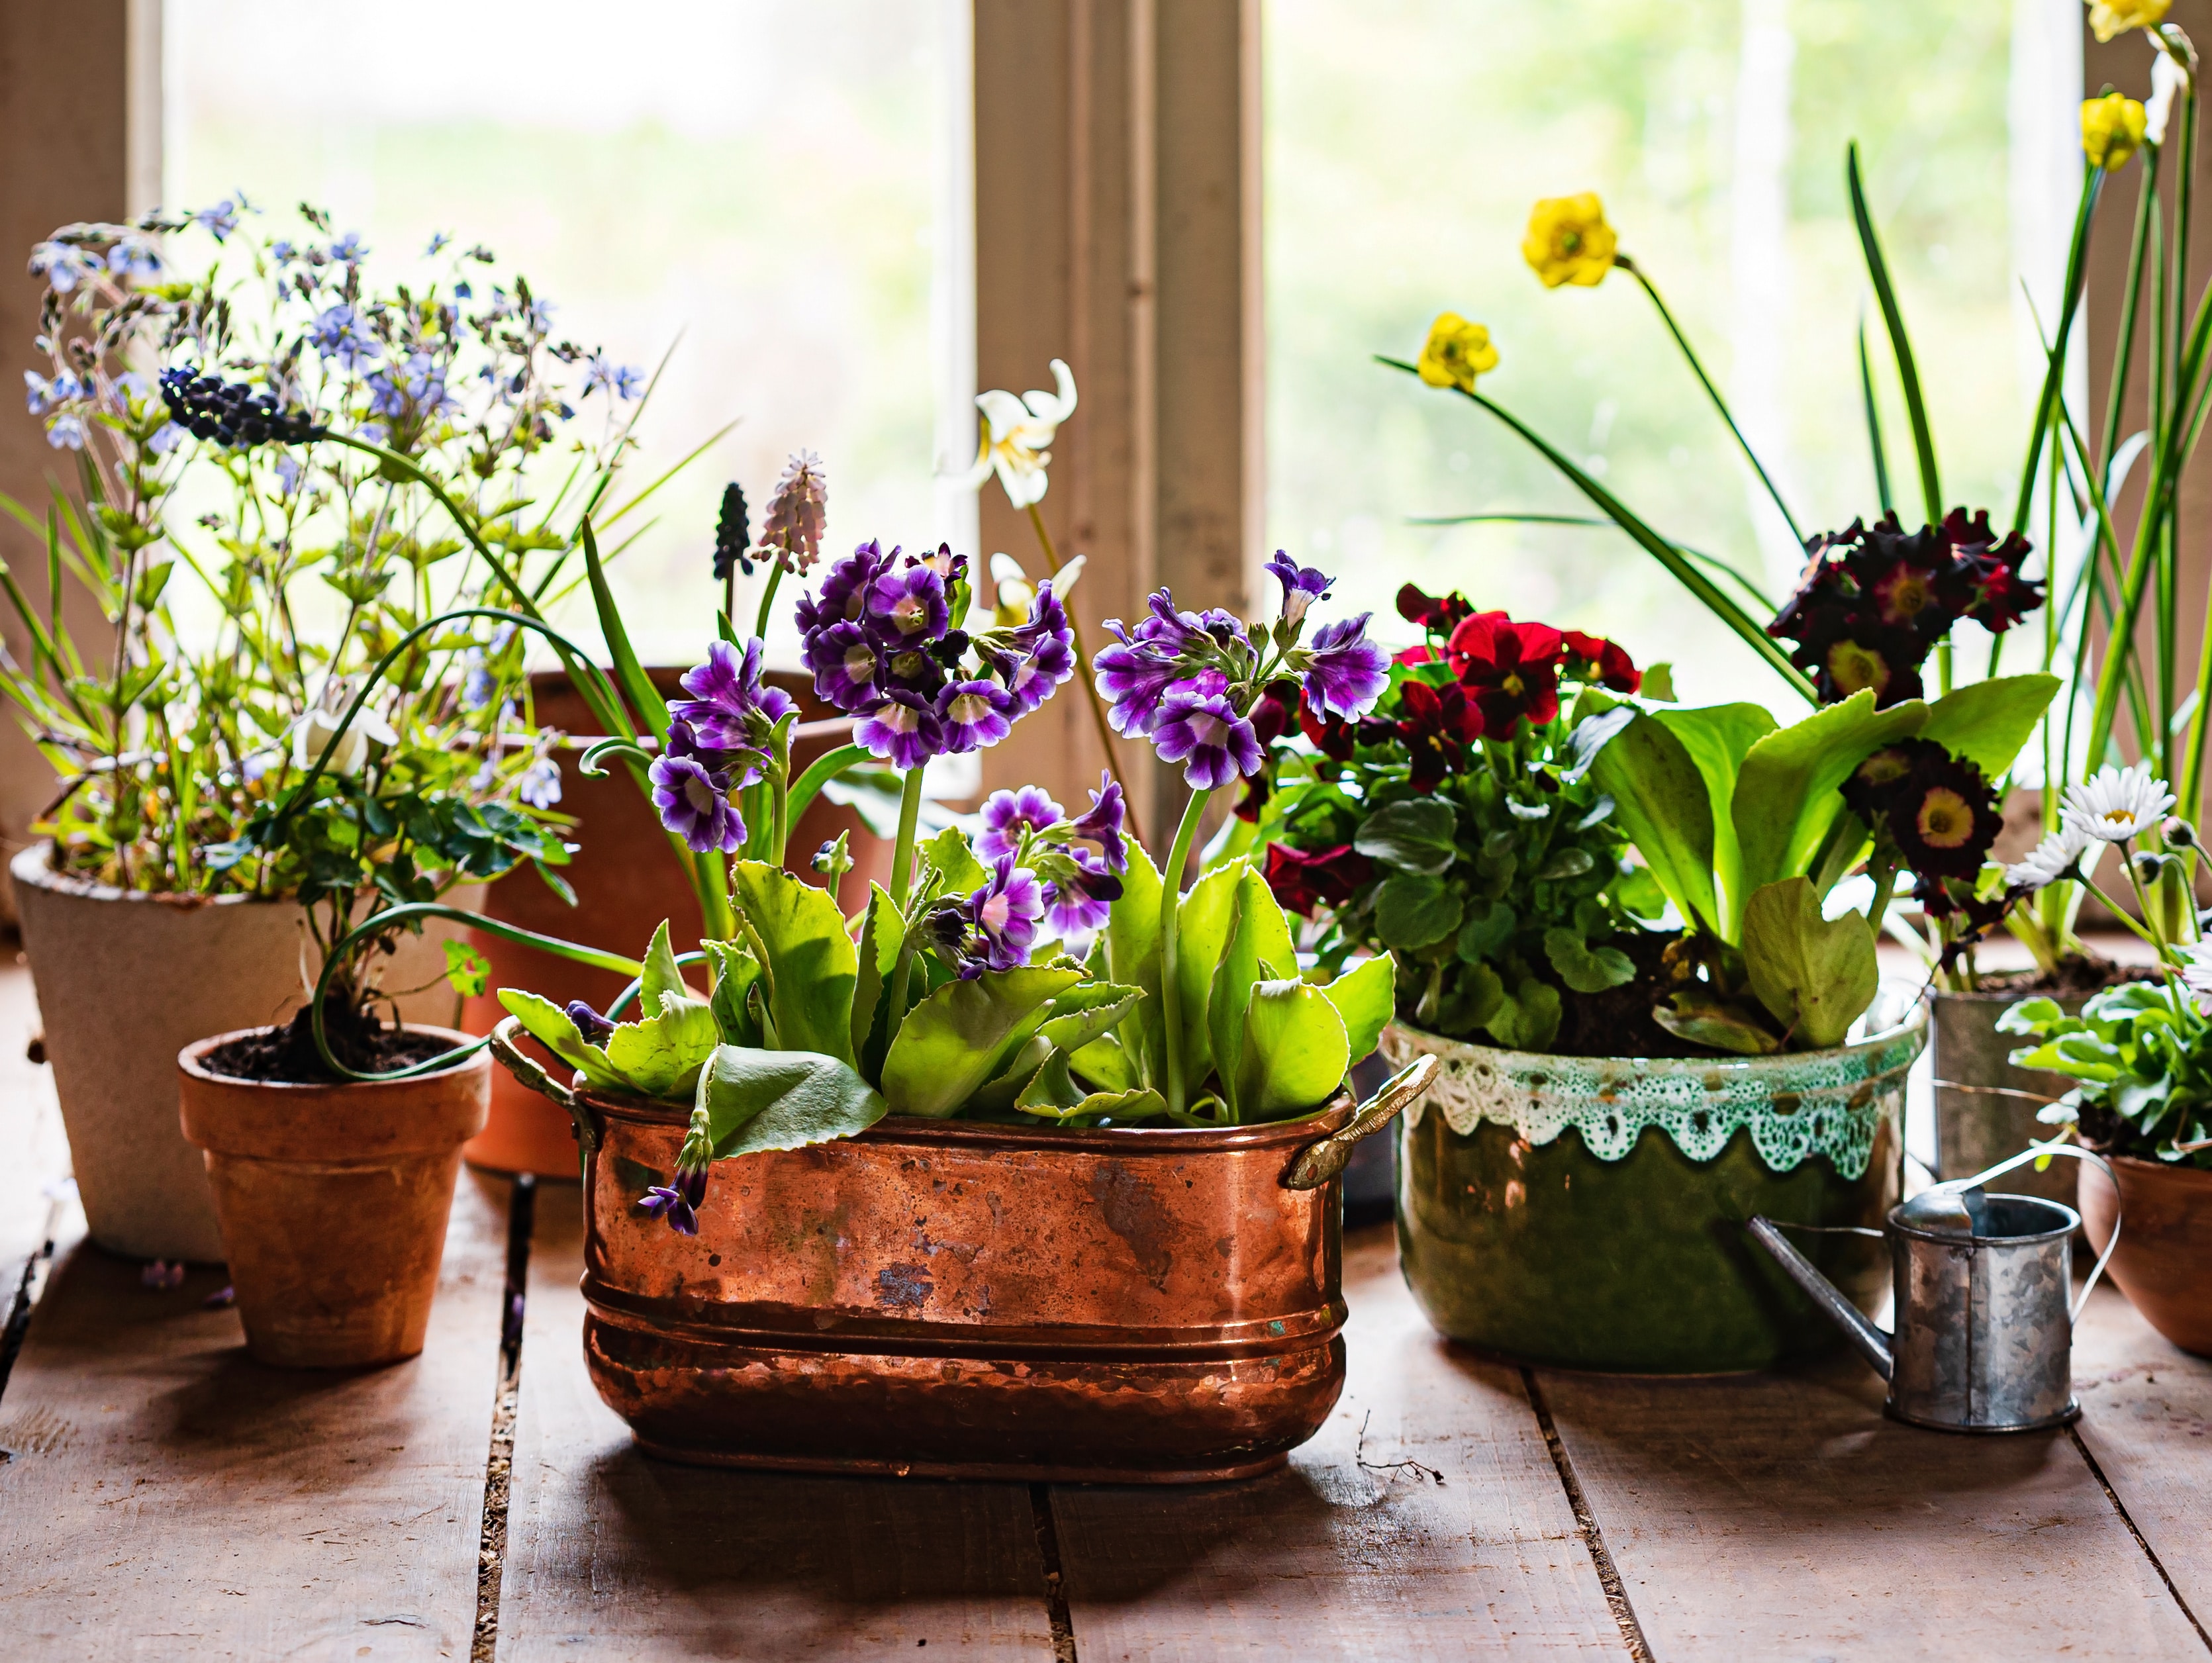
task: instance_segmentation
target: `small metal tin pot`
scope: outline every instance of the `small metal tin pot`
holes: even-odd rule
[[[856,1137],[717,1164],[692,1237],[639,1211],[638,1198],[672,1172],[690,1120],[685,1108],[555,1086],[526,1061],[517,1075],[573,1109],[585,1148],[585,1355],[594,1384],[650,1454],[696,1464],[846,1473],[1026,1480],[1183,1483],[1241,1478],[1277,1467],[1325,1421],[1345,1382],[1339,1175],[1352,1146],[1426,1087],[1432,1068],[1358,1111],[1348,1095],[1300,1121],[1218,1129],[1050,1128],[892,1117]],[[501,1059],[514,1070],[511,1029]]]

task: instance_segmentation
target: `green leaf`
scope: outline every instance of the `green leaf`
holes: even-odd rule
[[[1499,1044],[1508,1048],[1530,1052],[1545,1052],[1556,1036],[1562,1006],[1559,990],[1530,976],[1521,980],[1512,996],[1502,997],[1497,1009],[1484,1025]]]
[[[1503,901],[1477,900],[1467,904],[1464,922],[1458,932],[1455,948],[1459,956],[1470,964],[1478,962],[1503,949],[1510,938],[1518,921],[1514,909]]]
[[[1655,879],[1692,927],[1718,931],[1721,920],[1714,879],[1716,824],[1711,791],[1685,740],[1656,718],[1638,713],[1604,739],[1589,763],[1589,774],[1601,789],[1615,798],[1617,821],[1630,837]],[[1617,711],[1590,720],[1610,721]]]
[[[1997,1031],[2015,1034],[2040,1035],[2067,1017],[2067,1014],[2056,1000],[2043,995],[2021,1000],[2009,1006],[1999,1017],[1996,1024]]]
[[[1700,992],[1680,992],[1672,996],[1672,1003],[1654,1008],[1653,1017],[1663,1029],[1691,1042],[1745,1056],[1770,1054],[1781,1050],[1781,1041],[1741,1005]]]
[[[1716,894],[1725,900],[1736,895],[1741,880],[1739,845],[1731,817],[1731,803],[1743,761],[1753,745],[1777,729],[1775,719],[1765,707],[1747,702],[1714,707],[1658,712],[1654,716],[1681,743],[1706,785],[1713,828],[1713,875]]]
[[[1864,689],[1759,740],[1742,760],[1729,811],[1741,852],[1741,883],[1731,895],[1723,939],[1739,943],[1745,901],[1765,885],[1808,872],[1834,820],[1846,810],[1839,788],[1863,761],[1878,749],[1919,731],[1929,709],[1919,701],[1907,701],[1878,712],[1872,689]]]
[[[1850,911],[1832,920],[1823,919],[1820,900],[1808,879],[1797,876],[1754,891],[1746,907],[1742,947],[1753,992],[1802,1049],[1824,1049],[1841,1043],[1851,1024],[1873,1000],[1879,981],[1875,942],[1864,916]]]
[[[1340,1089],[1352,1060],[1346,1026],[1322,991],[1297,980],[1265,980],[1254,986],[1246,1012],[1236,1098],[1241,1119],[1247,1123],[1277,1119],[1320,1107]]]
[[[1395,963],[1388,955],[1379,955],[1361,962],[1320,988],[1334,1009],[1345,1027],[1351,1060],[1356,1065],[1372,1053],[1382,1030],[1395,1012]]]
[[[1027,967],[950,982],[929,994],[908,1013],[887,1054],[882,1073],[883,1091],[897,1114],[946,1118],[958,1111],[983,1083],[995,1077],[1011,1057],[1043,1023],[1050,1001],[1081,979],[1078,968]]]
[[[2061,684],[2057,677],[2044,674],[2026,674],[1966,684],[1931,704],[1917,737],[1940,743],[1954,756],[1974,765],[1992,782],[2002,777],[2009,769]]]
[[[1122,893],[1112,904],[1101,943],[1106,974],[1114,984],[1140,988],[1147,997],[1128,1012],[1120,1029],[1121,1044],[1136,1081],[1154,1081],[1164,1077],[1164,1040],[1156,1014],[1161,991],[1160,926],[1163,896],[1160,874],[1140,844],[1128,844],[1129,864],[1122,877]]]
[[[872,883],[856,949],[857,971],[849,1023],[849,1036],[853,1056],[868,1072],[868,1042],[878,1021],[878,1005],[894,972],[903,935],[902,918],[894,901],[880,884]]]
[[[583,1074],[592,1086],[628,1092],[634,1088],[610,1063],[605,1052],[587,1043],[567,1011],[540,996],[520,989],[501,987],[497,994],[502,1005],[520,1022],[524,1029],[562,1060]]]
[[[1459,927],[1464,903],[1458,891],[1448,888],[1440,877],[1426,874],[1403,872],[1393,874],[1377,887],[1374,905],[1376,932],[1384,945],[1400,950],[1413,950],[1428,946],[1454,934]]]
[[[471,944],[450,938],[442,944],[447,965],[446,980],[455,992],[465,997],[480,996],[486,989],[491,968],[489,960]]]
[[[1178,944],[1177,975],[1186,1079],[1194,1084],[1205,1079],[1213,1063],[1208,1011],[1216,970],[1230,937],[1240,885],[1250,865],[1240,860],[1227,864],[1201,877],[1182,898],[1177,916]]]
[[[1581,932],[1560,926],[1547,929],[1543,940],[1545,952],[1553,967],[1571,990],[1589,995],[1632,980],[1636,968],[1626,954],[1613,947],[1590,948]]]
[[[619,1024],[605,1041],[608,1063],[638,1091],[655,1099],[678,1100],[692,1093],[700,1071],[720,1041],[720,1026],[708,1002],[663,993],[662,1014],[641,1022]]]
[[[1094,980],[1079,982],[1053,999],[1047,1017],[1037,1030],[1037,1036],[1053,1047],[1073,1053],[1110,1033],[1144,997],[1141,990]]]
[[[1120,1093],[1138,1089],[1137,1071],[1118,1035],[1108,1034],[1070,1053],[1070,1064],[1074,1073],[1102,1092]]]
[[[785,1150],[857,1135],[882,1119],[889,1108],[884,1096],[871,1089],[846,1060],[817,1053],[725,1046],[716,1048],[697,1085],[696,1104],[707,1110],[717,1160],[771,1150]]]
[[[1237,1109],[1236,1083],[1242,1049],[1245,1015],[1253,986],[1261,979],[1294,974],[1297,964],[1296,948],[1280,907],[1259,872],[1247,865],[1236,885],[1231,930],[1212,979],[1207,1009],[1208,1036],[1214,1066],[1233,1114]]]
[[[1644,669],[1639,693],[1641,697],[1649,701],[1674,703],[1677,696],[1674,687],[1672,666],[1670,663],[1662,662],[1648,665]]]
[[[672,993],[680,998],[692,998],[692,992],[685,984],[672,944],[669,922],[664,920],[654,931],[642,964],[640,1009],[649,1013],[659,1011],[663,993]]]
[[[766,960],[769,1010],[778,1049],[817,1052],[853,1062],[851,1025],[858,957],[833,898],[826,892],[760,861],[739,860],[731,866],[732,899],[757,937]]]
[[[986,884],[989,876],[973,853],[964,834],[957,827],[947,827],[921,847],[922,864],[944,876],[944,895],[964,898]]]
[[[1444,872],[1455,857],[1456,814],[1450,804],[1431,798],[1390,804],[1367,816],[1356,831],[1353,845],[1358,853],[1403,871],[1434,874]]]
[[[723,1044],[757,1047],[763,1036],[749,997],[761,977],[760,965],[751,954],[738,943],[708,941],[702,944],[715,971],[711,1004]]]

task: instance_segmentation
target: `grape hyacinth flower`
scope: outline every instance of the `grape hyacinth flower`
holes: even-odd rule
[[[716,528],[712,574],[719,583],[730,580],[733,567],[750,577],[754,568],[750,554],[750,524],[748,503],[739,483],[732,482],[726,486]]]
[[[826,479],[820,458],[809,451],[793,454],[770,499],[763,524],[762,549],[775,555],[781,565],[803,577],[819,557],[820,543],[826,519]]]

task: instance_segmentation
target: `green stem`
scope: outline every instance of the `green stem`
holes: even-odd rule
[[[1066,610],[1076,663],[1077,678],[1084,688],[1109,772],[1127,793],[1127,784],[1121,778],[1111,729],[1090,666],[1090,660],[1073,608],[1066,604],[1065,596],[1059,598]],[[1056,576],[1062,565],[1037,503],[1032,502],[1026,511],[1051,573]]]
[[[830,780],[869,760],[871,755],[864,747],[848,744],[832,750],[817,758],[803,771],[787,793],[788,813],[793,822],[802,817],[823,786]]]
[[[1178,962],[1178,917],[1183,873],[1203,810],[1212,792],[1209,790],[1194,791],[1176,830],[1163,874],[1161,918],[1161,1021],[1164,1045],[1166,1082],[1165,1098],[1170,1115],[1183,1114],[1188,1099],[1183,1062]]]
[[[767,582],[758,610],[755,634],[764,640],[769,628],[772,605],[784,569],[780,561],[771,562]]]
[[[1709,377],[1686,337],[1649,276],[1626,254],[1615,254],[1614,265],[1630,273],[1647,294],[1700,384],[1768,493],[1801,549],[1807,540],[1774,482],[1757,456],[1728,408],[1721,392]]]
[[[2011,529],[2025,532],[2031,514],[2033,488],[2064,370],[2066,349],[2085,281],[2085,261],[2087,237],[2105,173],[2101,167],[2087,168],[2069,248],[2061,312],[2047,354],[2046,370],[2035,410],[2029,446],[2021,475]]]
[[[912,888],[914,855],[921,797],[923,768],[908,769],[903,777],[899,825],[895,847],[890,894],[895,905],[902,912]]]

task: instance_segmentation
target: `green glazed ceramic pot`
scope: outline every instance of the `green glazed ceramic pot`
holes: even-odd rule
[[[1403,1119],[1399,1136],[1398,1229],[1404,1275],[1431,1323],[1448,1337],[1526,1363],[1615,1372],[1700,1375],[1755,1370],[1834,1351],[1839,1333],[1743,1230],[1747,1219],[1878,1229],[1899,1195],[1905,1077],[1926,1041],[1925,1008],[1893,998],[1872,1036],[1832,1050],[1767,1057],[1684,1059],[1585,1059],[1515,1053],[1448,1041],[1398,1024],[1382,1041],[1395,1066],[1431,1052],[1444,1062],[1436,1085]],[[1795,1239],[1818,1266],[1871,1314],[1888,1286],[1888,1252],[1878,1239],[1803,1232]]]

